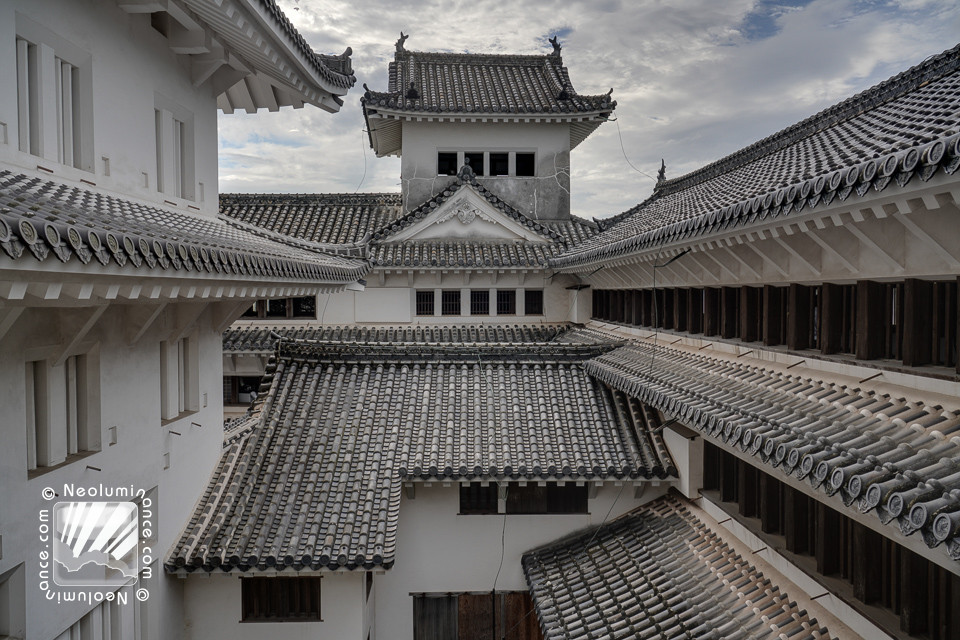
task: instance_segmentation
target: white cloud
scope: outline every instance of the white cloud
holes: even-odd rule
[[[861,1],[817,0],[800,7],[800,2],[685,0],[670,1],[592,0],[457,0],[391,1],[279,0],[282,8],[316,51],[335,54],[351,46],[358,84],[346,97],[341,113],[331,115],[313,108],[220,116],[221,190],[251,192],[353,192],[362,181],[361,191],[399,191],[399,162],[396,158],[376,159],[368,146],[359,102],[363,82],[380,91],[387,88],[387,67],[400,31],[411,35],[405,46],[412,50],[541,53],[551,50],[544,37],[561,30],[564,60],[578,92],[601,93],[613,86],[622,143],[632,164],[654,176],[663,156],[669,177],[678,176],[741,148],[956,44],[960,26],[960,7],[952,0]],[[632,170],[623,157],[616,124],[606,123],[572,153],[572,207],[577,216],[604,217],[626,210],[649,195],[654,182]],[[759,16],[765,20],[759,34],[744,25]]]

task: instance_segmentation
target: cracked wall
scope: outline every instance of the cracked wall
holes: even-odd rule
[[[536,152],[536,177],[480,177],[479,182],[530,218],[549,220],[564,219],[570,217],[570,166],[569,125],[552,123],[460,123],[404,122],[401,179],[404,210],[408,211],[428,200],[454,182],[456,178],[436,175],[437,151]]]

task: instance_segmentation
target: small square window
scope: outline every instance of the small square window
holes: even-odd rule
[[[497,315],[516,315],[516,290],[497,290]]]
[[[516,153],[516,176],[521,177],[531,177],[535,175],[535,153]]]
[[[442,315],[461,315],[461,295],[459,290],[445,290],[441,292],[441,307]]]
[[[457,152],[438,152],[437,169],[437,175],[456,175],[457,171]]]
[[[487,290],[471,290],[471,315],[489,315],[490,311],[490,292]]]
[[[493,176],[504,176],[508,175],[509,169],[509,161],[508,163],[509,154],[504,152],[498,152],[496,153],[490,153],[490,174]]]
[[[435,315],[435,298],[433,290],[418,290],[416,293],[416,299],[415,303],[416,311],[416,315]]]
[[[525,315],[544,315],[544,305],[543,290],[535,290],[529,289],[524,291]]]
[[[484,152],[467,152],[464,154],[465,158],[465,164],[468,164],[476,176],[485,176],[486,174],[484,168]]]

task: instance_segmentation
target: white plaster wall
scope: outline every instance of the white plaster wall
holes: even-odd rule
[[[360,572],[324,574],[321,589],[321,622],[249,623],[241,623],[241,580],[235,575],[189,576],[183,580],[186,626],[185,634],[170,637],[181,637],[185,640],[259,640],[263,638],[274,640],[364,640],[364,573]]]
[[[507,151],[536,152],[536,177],[501,177],[480,178],[480,182],[522,212],[536,219],[556,219],[569,217],[570,171],[570,140],[569,125],[560,123],[457,123],[411,122],[403,122],[403,145],[401,163],[401,175],[404,210],[409,211],[445,188],[454,179],[436,176],[437,151]]]
[[[203,490],[220,450],[222,439],[222,412],[220,340],[204,313],[198,322],[200,409],[162,426],[160,419],[160,332],[167,326],[165,317],[136,344],[127,344],[132,319],[121,304],[107,310],[82,346],[99,345],[101,402],[100,451],[28,480],[26,456],[25,359],[50,346],[55,352],[67,337],[61,333],[60,311],[52,309],[27,309],[0,344],[0,405],[4,408],[0,425],[4,446],[0,448],[0,531],[2,538],[0,574],[23,562],[26,568],[26,615],[28,638],[53,638],[91,609],[92,603],[48,603],[39,588],[39,511],[48,505],[40,493],[49,486],[63,497],[65,483],[86,487],[117,486],[148,490],[158,486],[155,528],[158,540],[153,551],[153,577],[147,584],[151,597],[144,605],[148,639],[177,638],[182,632],[180,583],[160,574],[162,559]],[[117,443],[111,446],[109,428],[117,426]],[[170,467],[164,470],[164,453],[169,453]],[[85,310],[66,310],[68,314]]]
[[[498,590],[527,590],[520,560],[523,553],[589,526],[600,524],[608,512],[614,518],[665,493],[667,486],[649,487],[639,499],[635,499],[633,485],[617,487],[609,483],[598,489],[597,498],[589,500],[589,514],[541,515],[459,515],[459,487],[455,484],[449,487],[417,485],[414,500],[404,495],[400,507],[396,561],[394,567],[375,579],[376,617],[381,638],[392,640],[413,639],[413,608],[411,592],[457,592],[490,591],[495,585]],[[503,564],[497,579],[501,555],[501,535],[504,541]]]
[[[447,324],[480,323],[521,324],[554,323],[582,320],[576,310],[583,308],[583,300],[577,303],[566,288],[572,281],[569,276],[561,275],[550,278],[543,272],[530,272],[522,275],[516,270],[505,269],[494,274],[482,271],[468,273],[464,271],[450,272],[422,271],[414,274],[412,287],[407,273],[395,272],[384,276],[384,284],[380,286],[378,273],[372,274],[363,292],[346,292],[318,296],[318,320],[298,321],[297,323],[332,325],[355,324]],[[544,315],[521,314],[504,316],[491,315],[469,316],[469,295],[462,297],[460,316],[442,316],[438,304],[434,316],[415,316],[415,290],[460,289],[516,289],[518,309],[522,306],[522,289],[544,289]],[[579,298],[590,300],[590,290],[580,291]],[[285,322],[284,327],[295,323]]]
[[[189,68],[181,64],[168,46],[166,38],[150,26],[150,13],[127,15],[111,0],[11,0],[0,3],[0,86],[5,88],[0,94],[0,162],[35,170],[39,163],[63,178],[96,182],[97,186],[159,202],[170,200],[182,206],[194,205],[211,215],[217,210],[217,134],[215,98],[208,87],[195,88],[190,81]],[[18,21],[22,24],[33,21],[90,56],[92,71],[94,170],[90,172],[58,164],[55,159],[41,158],[19,151],[16,64],[16,38]],[[161,103],[173,103],[192,115],[194,124],[195,186],[196,200],[182,200],[156,191],[156,168],[154,107]],[[103,156],[109,157],[110,175],[105,175]],[[204,188],[203,203],[199,197],[201,181]],[[144,172],[148,175],[149,187],[144,187]]]

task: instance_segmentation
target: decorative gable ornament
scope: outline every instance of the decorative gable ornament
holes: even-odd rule
[[[419,220],[385,239],[392,241],[413,241],[459,239],[469,238],[478,241],[502,241],[552,242],[551,238],[540,233],[521,221],[499,210],[493,206],[470,185],[462,185],[455,195]]]

